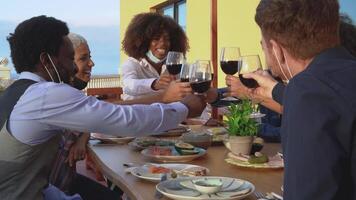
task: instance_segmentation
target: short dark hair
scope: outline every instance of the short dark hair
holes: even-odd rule
[[[263,36],[267,39],[274,39],[290,52],[294,57],[302,59],[312,58],[313,57],[325,49],[333,47],[339,44],[339,36],[338,32],[339,18],[339,5],[338,0],[261,0],[256,10],[255,20],[261,29]]]
[[[340,35],[341,45],[345,47],[352,55],[356,57],[356,27],[353,23],[350,17],[345,14],[341,14],[340,17]]]
[[[69,30],[65,22],[63,22],[52,17],[48,17],[43,15],[41,16],[34,17],[20,23],[15,29],[14,33],[10,34],[7,39],[10,45],[12,61],[17,72],[20,73],[24,71],[28,71],[32,72],[35,70],[35,66],[39,63],[40,55],[42,52],[46,52],[52,55],[57,55],[61,46],[63,42],[63,37],[69,34]]]
[[[156,13],[142,13],[135,16],[131,21],[126,31],[124,38],[122,42],[122,47],[125,52],[128,56],[133,57],[137,59],[143,58],[148,50],[151,41],[156,37],[160,36],[164,32],[168,32],[170,39],[171,49],[169,50],[176,51],[186,53],[189,48],[188,41],[185,33],[181,27],[170,17],[166,16]]]

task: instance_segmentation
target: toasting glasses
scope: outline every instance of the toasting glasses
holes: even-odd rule
[[[240,50],[238,47],[223,47],[221,51],[221,55],[220,64],[221,68],[224,73],[229,75],[233,75],[237,72],[238,72],[240,62],[239,61],[240,55],[241,57]]]
[[[193,92],[194,91],[197,93],[203,93],[207,91],[210,87],[211,82],[212,78],[212,74],[211,65],[209,60],[198,60],[191,66],[191,70],[190,81]]]
[[[166,67],[168,71],[171,75],[176,75],[180,73],[182,65],[184,62],[184,58],[183,53],[179,52],[169,51],[167,56],[166,63]]]

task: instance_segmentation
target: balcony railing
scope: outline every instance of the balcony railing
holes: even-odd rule
[[[107,88],[120,87],[120,76],[118,75],[94,75],[96,76],[92,76],[90,81],[88,84],[87,88]]]
[[[98,75],[96,76],[92,76],[90,81],[85,91],[87,95],[95,96],[99,99],[110,101],[114,101],[119,100],[121,99],[122,89],[120,86],[120,76],[118,75]]]

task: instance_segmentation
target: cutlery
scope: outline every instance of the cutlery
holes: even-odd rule
[[[255,195],[258,199],[259,200],[283,200],[283,197],[273,192],[268,193],[267,191],[266,195],[262,195],[264,194],[260,192],[256,192],[254,193]]]
[[[282,196],[277,194],[273,192],[270,192],[272,193],[268,193],[270,194],[275,198],[279,200],[283,200],[283,197]]]
[[[257,191],[253,194],[256,196],[257,200],[268,200],[266,196],[264,195],[262,194],[264,193],[258,192]]]

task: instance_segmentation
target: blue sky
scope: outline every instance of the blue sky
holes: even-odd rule
[[[354,0],[339,0],[341,9],[341,12],[343,12],[347,14],[352,18],[354,23],[356,23],[356,1]]]
[[[34,16],[43,15],[52,16],[63,21],[67,22],[71,32],[79,33],[87,39],[92,53],[93,59],[96,65],[93,69],[93,74],[118,74],[120,46],[119,29],[120,18],[119,14],[120,6],[120,0],[103,0],[99,1],[79,0],[68,0],[52,1],[44,0],[9,0],[1,2],[0,27],[0,57],[10,57],[9,45],[6,39],[8,34],[13,32],[17,24],[25,20]]]

